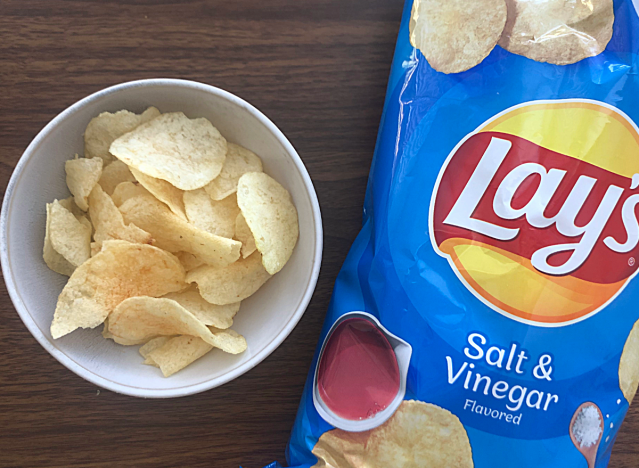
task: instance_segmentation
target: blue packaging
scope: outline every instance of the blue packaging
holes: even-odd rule
[[[639,382],[639,290],[634,279],[639,263],[639,24],[638,5],[629,0],[599,1],[507,0],[504,12],[483,19],[480,12],[454,12],[464,2],[423,0],[416,6],[409,0],[405,5],[365,201],[363,226],[339,274],[287,451],[288,466],[298,468],[422,467],[427,468],[554,468],[607,466],[616,436]],[[501,24],[495,40],[489,31],[471,28],[475,16],[488,28]],[[376,364],[390,354],[375,354],[383,348],[392,351],[398,365]],[[432,30],[448,23],[449,43],[441,41]],[[468,9],[489,8],[498,1],[475,2]],[[371,372],[379,376],[380,388],[369,381]],[[470,29],[478,43],[465,44]],[[372,328],[355,330],[354,319]],[[350,355],[367,364],[349,365]],[[531,7],[544,19],[535,23]],[[359,407],[374,403],[364,414]]]

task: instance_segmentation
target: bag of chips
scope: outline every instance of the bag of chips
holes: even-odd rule
[[[630,0],[417,0],[406,2],[365,202],[363,227],[339,275],[287,451],[288,465],[297,468],[525,468],[606,467],[620,425],[638,387],[639,373],[639,283],[633,280],[639,268],[639,4]]]

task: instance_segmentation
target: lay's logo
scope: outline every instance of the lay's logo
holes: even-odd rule
[[[430,237],[437,252],[448,259],[452,267],[469,290],[493,309],[514,319],[543,326],[560,326],[582,320],[605,307],[625,286],[636,273],[639,265],[639,129],[625,114],[603,103],[585,100],[531,102],[506,110],[469,135],[452,151],[440,172],[430,205]]]

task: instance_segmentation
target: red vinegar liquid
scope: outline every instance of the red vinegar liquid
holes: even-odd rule
[[[349,420],[360,420],[370,418],[387,407],[393,400],[399,391],[400,379],[397,360],[393,349],[384,334],[370,321],[360,318],[352,318],[343,321],[334,329],[327,342],[320,360],[318,375],[318,388],[320,396],[324,402],[336,415]]]

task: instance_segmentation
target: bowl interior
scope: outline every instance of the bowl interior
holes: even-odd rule
[[[185,395],[217,386],[245,372],[267,356],[288,335],[303,313],[316,283],[321,252],[321,224],[316,197],[307,174],[295,152],[266,119],[243,101],[207,86],[172,80],[152,80],[109,89],[90,97],[71,107],[49,125],[34,141],[23,157],[21,171],[15,175],[7,193],[8,199],[4,208],[6,239],[3,265],[7,284],[17,309],[28,327],[45,348],[70,369],[91,381],[112,390],[137,396],[162,397]],[[252,150],[262,158],[265,171],[290,191],[299,215],[300,234],[298,243],[288,264],[254,295],[243,302],[232,328],[246,337],[249,347],[243,354],[234,356],[215,349],[192,365],[169,378],[163,378],[158,369],[143,365],[137,346],[127,347],[117,345],[101,337],[101,327],[91,330],[78,330],[58,340],[52,340],[49,330],[57,298],[68,278],[49,270],[41,257],[45,226],[45,203],[70,196],[65,183],[64,162],[75,154],[83,155],[83,132],[90,119],[101,112],[125,109],[138,113],[153,104],[162,112],[183,111],[188,117],[207,117],[228,140]]]

